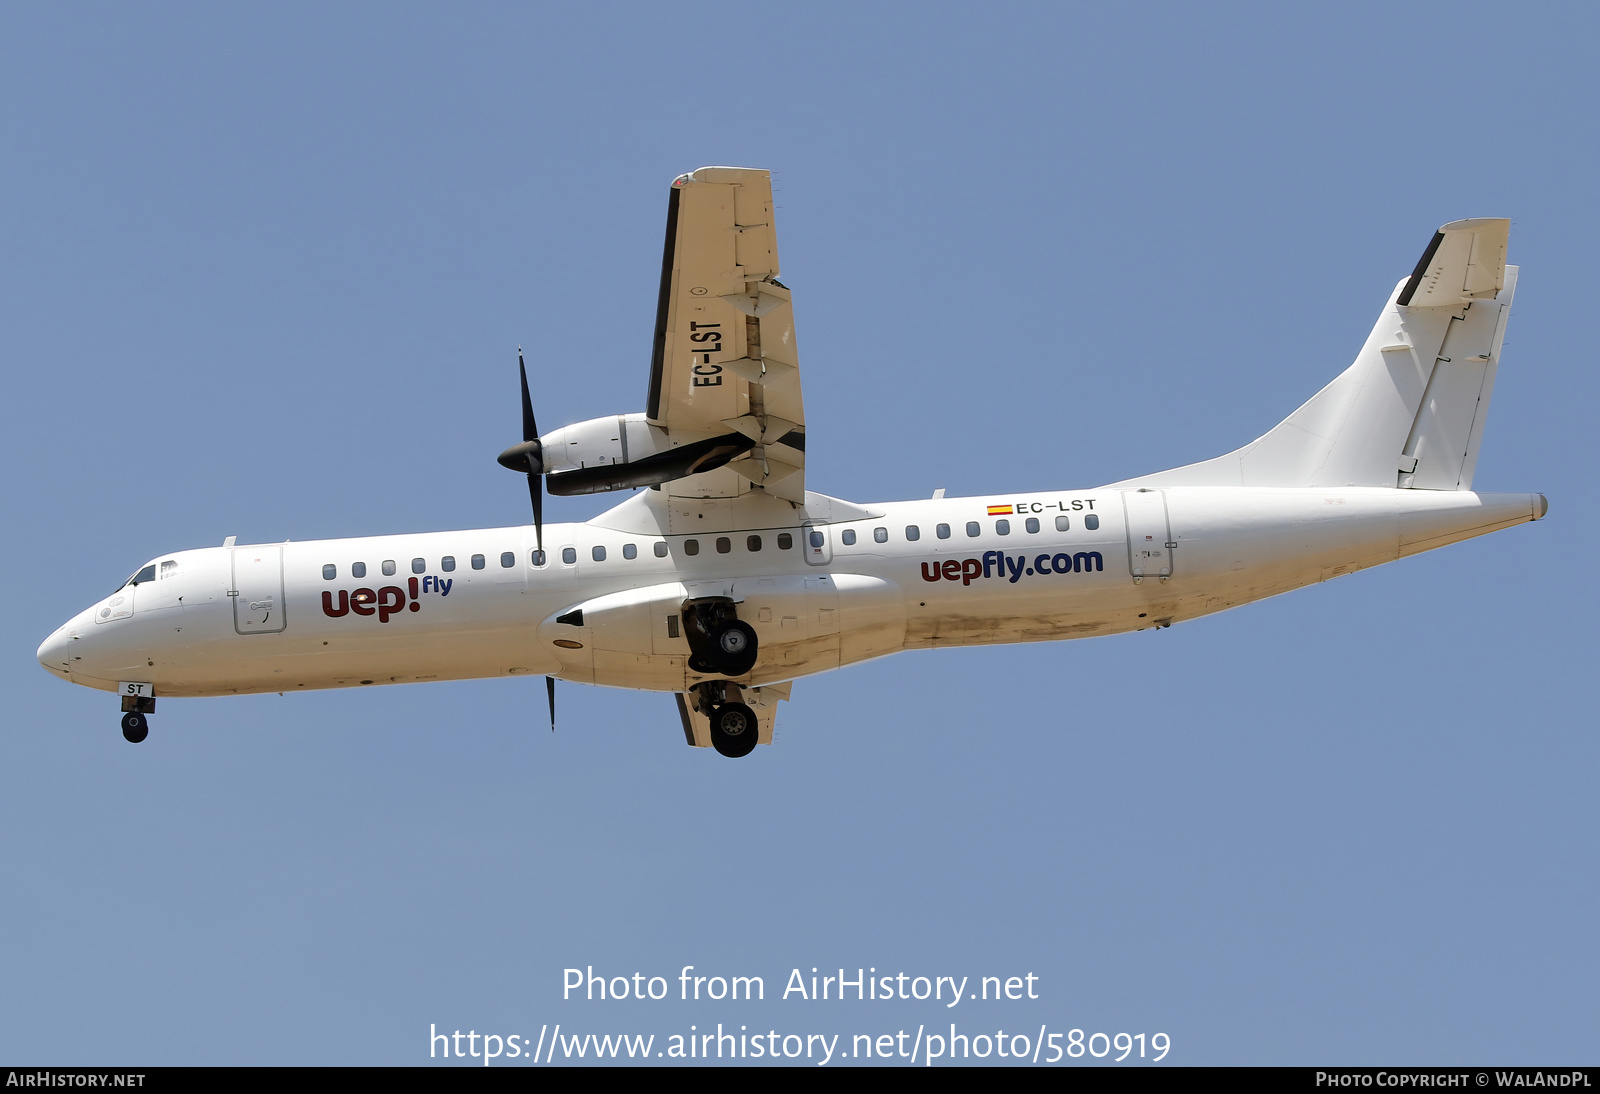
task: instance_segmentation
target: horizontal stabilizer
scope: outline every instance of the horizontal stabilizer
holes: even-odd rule
[[[1437,232],[1396,300],[1399,306],[1420,307],[1457,306],[1464,302],[1493,299],[1504,286],[1504,272],[1510,220],[1501,218],[1474,218],[1444,224]]]

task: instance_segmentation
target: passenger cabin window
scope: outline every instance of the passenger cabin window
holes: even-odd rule
[[[575,564],[576,560],[576,551],[574,547],[565,547],[562,551],[562,562],[565,564]]]
[[[511,568],[515,566],[515,557],[514,552],[507,551],[502,553],[500,557],[500,564],[502,568]]]
[[[824,546],[825,542],[825,535],[820,531],[813,530],[809,534],[808,540],[811,547],[816,548],[820,548]]]
[[[1085,528],[1089,530],[1096,530],[1099,528],[1100,520],[1099,516],[1095,514],[1087,514],[1084,519]]]
[[[322,575],[325,580],[335,580],[337,576],[337,567],[333,564],[325,564],[322,568]]]
[[[847,528],[842,531],[841,536],[841,540],[843,544],[848,546],[856,544],[856,533],[854,529]]]
[[[532,566],[539,568],[545,567],[547,560],[547,556],[545,551],[537,549],[531,553],[530,559]]]
[[[888,539],[888,533],[886,528],[882,527],[874,528],[873,538],[876,543],[885,543]]]
[[[716,551],[721,554],[728,554],[731,550],[731,540],[727,537],[718,537],[715,542]]]
[[[793,541],[791,534],[787,533],[780,533],[777,537],[777,546],[779,550],[788,550],[792,549]]]
[[[629,560],[634,560],[637,556],[637,547],[634,543],[629,543],[624,545],[622,552],[624,559]]]
[[[949,524],[941,523],[936,526],[936,534],[938,539],[948,539],[951,535],[951,529]]]
[[[758,535],[749,535],[747,538],[747,550],[751,552],[758,552],[762,550],[762,538]]]
[[[656,557],[666,557],[668,554],[668,544],[664,541],[658,541],[653,546],[653,552]]]
[[[480,554],[474,554],[471,558],[471,567],[475,570],[484,570],[486,563],[485,555]]]
[[[353,578],[365,578],[367,572],[367,568],[365,562],[356,562],[352,564],[351,570]]]
[[[980,525],[977,521],[966,522],[966,536],[975,538],[980,535]]]
[[[996,522],[996,532],[1000,535],[1009,535],[1010,531],[1010,521],[1002,519]]]
[[[393,560],[385,560],[381,567],[383,575],[388,576],[393,576],[396,572],[396,562]]]
[[[1057,531],[1067,531],[1070,527],[1070,518],[1065,515],[1058,515],[1055,519],[1055,527]]]
[[[591,551],[592,559],[597,562],[605,561],[607,556],[607,550],[605,546],[601,545],[595,545]]]
[[[442,557],[440,565],[443,572],[453,572],[456,567],[456,561],[454,557],[446,555]]]
[[[1031,517],[1026,520],[1025,525],[1026,531],[1031,534],[1040,532],[1040,521],[1036,518]]]
[[[426,569],[426,563],[424,558],[414,558],[411,563],[411,569],[413,573],[418,574],[424,573]]]
[[[684,542],[684,551],[686,555],[693,556],[697,555],[699,551],[699,545],[697,540],[693,539],[689,539]]]
[[[908,525],[905,529],[905,536],[908,541],[916,541],[920,539],[920,528],[916,525]]]

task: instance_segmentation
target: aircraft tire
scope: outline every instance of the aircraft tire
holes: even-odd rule
[[[734,619],[719,625],[711,635],[713,649],[719,671],[726,676],[741,676],[749,672],[755,665],[758,655],[758,641],[755,632],[747,623]]]
[[[731,703],[714,708],[710,716],[712,744],[718,753],[726,757],[737,758],[748,755],[758,743],[759,723],[757,716],[749,707],[741,703]]]
[[[129,712],[122,717],[122,732],[124,737],[128,742],[137,744],[144,741],[148,735],[148,721],[144,714],[136,712]]]

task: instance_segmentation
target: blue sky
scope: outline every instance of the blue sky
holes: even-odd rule
[[[667,1035],[718,1024],[845,1035],[939,1025],[1169,1034],[1179,1063],[1540,1063],[1595,1060],[1597,862],[1589,543],[1593,542],[1595,14],[1584,6],[813,5],[777,10],[705,5],[275,5],[271,7],[9,5],[0,16],[0,344],[8,384],[3,686],[15,701],[0,736],[1,1059],[34,1063],[427,1063],[429,1026],[536,1037],[541,1027]],[[526,346],[542,426],[642,408],[668,182],[709,162],[771,168],[785,282],[793,288],[808,415],[808,486],[857,501],[1085,487],[1225,452],[1270,427],[1350,362],[1388,293],[1443,221],[1511,216],[1510,259],[1524,268],[1477,476],[1479,489],[1546,492],[1549,519],[1165,631],[1080,642],[908,654],[797,683],[774,746],[737,763],[684,746],[670,697],[564,686],[552,736],[539,682],[504,680],[162,704],[144,746],[122,741],[112,698],[54,681],[33,660],[41,638],[157,552],[215,544],[503,525],[527,520],[523,483],[493,463],[519,432],[514,349]],[[1040,999],[988,1004],[810,1003],[775,998],[793,968],[1038,978]],[[562,969],[592,965],[610,975],[762,975],[761,1004],[562,1001]],[[546,519],[587,519],[606,498],[551,499]]]

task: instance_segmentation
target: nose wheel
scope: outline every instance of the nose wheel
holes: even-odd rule
[[[148,735],[149,729],[147,715],[137,712],[130,712],[123,715],[122,720],[122,732],[124,737],[128,742],[137,744],[144,741]]]
[[[123,695],[122,700],[123,716],[121,722],[123,736],[130,743],[141,743],[147,738],[149,730],[148,716],[154,712],[156,699],[150,696]]]

